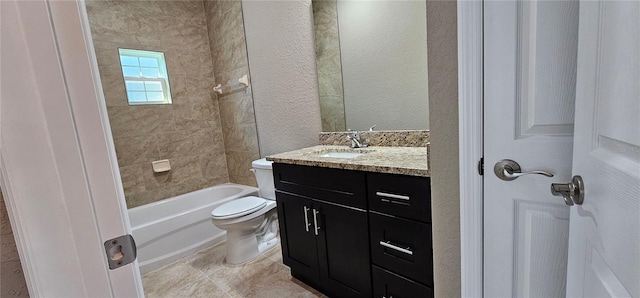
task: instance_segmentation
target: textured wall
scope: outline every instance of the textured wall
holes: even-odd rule
[[[429,129],[427,61],[426,1],[338,1],[337,10],[340,38],[340,46],[342,57],[342,73],[344,88],[346,123],[347,128],[363,130],[375,124],[379,130],[396,130]]]
[[[29,297],[29,295],[17,249],[14,237],[9,220],[6,206],[1,191],[0,194],[0,297]]]
[[[214,77],[203,1],[86,1],[87,9],[118,160],[128,206],[133,207],[229,181],[223,134],[218,107],[212,97]],[[164,52],[170,81],[173,105],[128,106],[119,62],[118,47]],[[169,158],[172,168],[169,173],[154,174],[151,167],[151,161]]]
[[[435,297],[460,297],[461,293],[460,266],[460,249],[459,178],[458,133],[457,45],[457,17],[456,2],[452,0],[445,1],[427,1],[427,33],[428,42],[430,123],[431,157],[430,155],[431,170],[432,214]]]
[[[243,89],[231,86],[230,91],[218,96],[221,124],[224,137],[225,150],[228,168],[230,182],[256,186],[255,176],[249,171],[253,160],[260,158],[257,133],[251,88]],[[205,0],[205,5],[210,45],[216,83],[226,84],[230,83],[235,84],[238,78],[249,74],[242,10],[241,0]]]
[[[252,77],[254,101],[260,148],[262,156],[288,151],[318,144],[318,134],[321,130],[321,126],[313,36],[312,8],[310,0],[298,1],[243,1],[243,9],[246,32],[247,47]]]
[[[316,61],[318,77],[322,130],[327,132],[334,131],[346,131],[343,92],[340,47],[338,27],[337,4],[337,0],[312,0],[315,38]]]

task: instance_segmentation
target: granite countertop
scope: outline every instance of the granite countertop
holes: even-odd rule
[[[375,146],[364,148],[352,149],[347,146],[325,145],[321,145],[268,156],[266,159],[278,163],[312,166],[353,170],[427,177],[430,176],[428,157],[428,147],[395,147]],[[341,158],[320,157],[319,155],[328,152],[352,152],[365,153],[357,157],[349,159]]]

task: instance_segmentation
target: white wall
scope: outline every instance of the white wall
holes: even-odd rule
[[[277,153],[293,150],[318,144],[318,134],[321,130],[320,111],[316,70],[311,0],[301,1],[243,1],[244,21],[257,127],[261,156],[266,156]]]
[[[430,139],[431,143],[431,192],[434,286],[434,297],[461,297],[460,217],[458,115],[457,4],[456,0],[427,1],[428,20],[429,68],[429,95],[431,127]]]
[[[338,1],[337,10],[342,61],[346,122],[347,128],[363,130],[376,123],[379,130],[408,129],[429,129],[427,66],[426,1]]]

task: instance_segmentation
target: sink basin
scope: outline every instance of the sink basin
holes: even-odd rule
[[[355,158],[359,156],[363,155],[363,153],[347,152],[328,152],[318,155],[318,157],[337,158],[350,159]]]

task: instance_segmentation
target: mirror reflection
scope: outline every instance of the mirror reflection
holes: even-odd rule
[[[377,130],[401,130],[428,129],[428,91],[427,68],[426,15],[426,1],[313,0],[313,9],[316,45],[317,66],[323,131],[343,131],[347,129],[363,130],[375,124]]]

